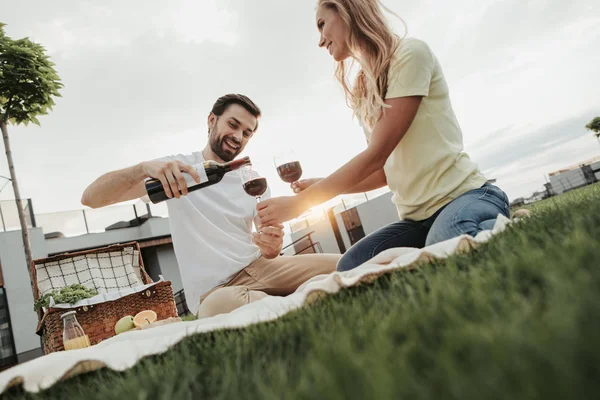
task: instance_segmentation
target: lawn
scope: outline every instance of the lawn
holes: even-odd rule
[[[524,223],[516,224],[474,252],[426,265],[412,272],[394,272],[370,285],[346,290],[274,322],[256,325],[239,331],[222,331],[188,338],[164,355],[146,359],[130,370],[122,373],[103,370],[67,381],[38,396],[12,389],[7,398],[104,399],[348,399],[532,399],[592,398],[600,393],[600,184],[531,205],[534,215]]]

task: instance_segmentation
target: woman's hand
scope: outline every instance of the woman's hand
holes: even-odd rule
[[[284,223],[299,216],[305,209],[301,203],[300,196],[290,196],[286,197],[278,197],[265,200],[257,204],[258,216],[261,226],[271,226]]]
[[[324,178],[309,178],[311,179],[306,179],[294,182],[291,185],[292,190],[296,193],[299,193],[309,187],[316,183],[320,182]]]

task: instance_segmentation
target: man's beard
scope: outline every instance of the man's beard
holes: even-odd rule
[[[225,137],[219,137],[219,132],[215,124],[215,126],[211,132],[210,142],[211,150],[221,159],[226,162],[232,161],[241,152],[241,148],[236,151],[232,153],[228,150],[224,150],[224,144]]]

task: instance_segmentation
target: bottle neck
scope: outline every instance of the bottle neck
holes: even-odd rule
[[[247,165],[251,165],[251,162],[249,157],[245,157],[240,159],[231,161],[231,162],[224,164],[224,168],[226,172],[232,171],[240,168]]]

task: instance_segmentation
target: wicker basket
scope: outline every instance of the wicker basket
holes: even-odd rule
[[[117,321],[124,316],[129,315],[133,316],[141,311],[150,309],[156,312],[159,321],[178,315],[170,281],[165,281],[157,283],[146,290],[126,295],[115,300],[106,301],[101,303],[71,308],[48,308],[44,313],[43,309],[38,310],[38,318],[39,322],[36,331],[42,338],[43,350],[45,354],[64,350],[62,337],[63,331],[63,323],[60,316],[66,312],[75,310],[77,319],[93,345],[115,335],[114,327]],[[144,285],[153,283],[144,268],[140,250],[137,241],[74,253],[68,253],[46,258],[34,260],[31,267],[34,284],[34,301],[40,298],[40,283],[46,287],[50,280],[52,288],[64,287],[73,282],[74,277],[67,277],[66,272],[63,277],[63,268],[59,266],[60,274],[38,281],[43,266],[54,263],[61,265],[71,263],[75,269],[78,261],[97,258],[100,265],[100,259],[107,255],[114,259],[115,255],[126,254],[129,259],[133,259],[135,272],[139,281]],[[96,286],[99,280],[101,284],[104,278],[96,276],[93,283],[87,282],[86,287]],[[111,291],[111,287],[107,284],[102,288],[105,293]],[[125,255],[122,261],[125,265]],[[77,271],[76,276],[82,275]],[[137,264],[139,260],[139,270]]]

